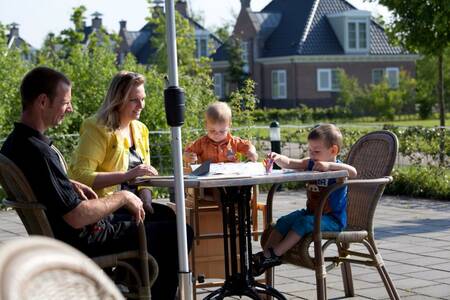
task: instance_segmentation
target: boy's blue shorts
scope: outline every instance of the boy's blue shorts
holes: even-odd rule
[[[275,229],[280,232],[283,237],[291,230],[295,231],[299,236],[303,237],[309,233],[313,232],[314,222],[314,215],[307,213],[306,208],[301,210],[297,210],[286,215],[280,218],[275,225]],[[321,231],[338,231],[342,230],[342,226],[339,223],[334,217],[327,215],[322,215],[321,222]]]

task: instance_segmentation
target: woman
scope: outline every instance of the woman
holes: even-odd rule
[[[162,204],[152,203],[151,191],[147,188],[132,186],[128,182],[136,177],[158,175],[156,169],[150,165],[149,142],[149,133],[147,127],[138,120],[141,112],[145,105],[144,77],[139,74],[125,71],[121,71],[112,79],[106,96],[96,115],[85,120],[81,126],[79,143],[73,155],[69,169],[69,176],[92,187],[100,197],[120,189],[126,189],[134,192],[144,201],[144,208],[147,212],[145,221],[147,232],[150,237],[148,249],[158,262],[160,272],[157,280],[153,286],[152,291],[153,299],[173,299],[177,286],[178,259],[176,240],[176,224],[174,212],[168,207]],[[127,212],[124,208],[121,212],[115,213],[113,217],[124,218],[129,217]],[[192,230],[188,227],[188,245],[192,240]]]

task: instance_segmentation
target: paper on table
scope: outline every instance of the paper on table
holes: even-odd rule
[[[265,169],[261,162],[243,162],[241,163],[212,163],[210,166],[210,171],[207,175],[243,175],[247,176],[264,175],[265,173]],[[192,169],[194,170],[200,166],[198,165],[191,165]]]

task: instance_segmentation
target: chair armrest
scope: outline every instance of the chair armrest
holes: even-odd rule
[[[389,176],[385,176],[385,177],[373,179],[360,179],[346,180],[341,183],[337,183],[327,188],[326,192],[322,196],[318,208],[315,212],[314,224],[313,237],[314,241],[316,239],[321,240],[321,232],[320,228],[321,218],[326,201],[331,194],[335,191],[345,186],[356,185],[362,185],[373,186],[371,185],[385,186],[393,181],[393,177]]]
[[[43,204],[36,202],[31,202],[27,203],[14,201],[6,199],[3,199],[2,202],[5,206],[10,207],[16,209],[28,209],[32,210],[37,209],[41,209],[46,210],[46,208]]]
[[[264,227],[265,229],[272,224],[273,220],[272,210],[273,204],[273,198],[281,183],[274,183],[270,189],[267,196],[266,203],[266,224],[264,224]]]

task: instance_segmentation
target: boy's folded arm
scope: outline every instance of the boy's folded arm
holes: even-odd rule
[[[343,163],[336,163],[330,162],[330,168],[328,168],[332,171],[343,170],[347,170],[350,179],[357,176],[357,171],[353,166]]]

